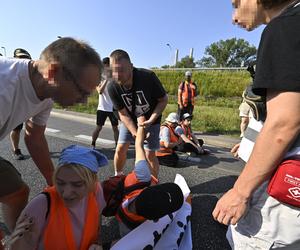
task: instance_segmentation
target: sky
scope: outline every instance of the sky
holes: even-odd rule
[[[194,51],[194,57],[196,61],[202,58],[206,47],[215,42],[235,37],[244,39],[258,48],[260,37],[263,27],[253,31],[248,32],[233,24],[231,19],[232,13],[231,0],[105,0],[22,0],[1,0],[0,5],[0,53],[4,55],[5,51],[8,57],[12,57],[14,49],[19,47],[28,50],[33,59],[37,59],[44,48],[59,36],[68,36],[86,41],[100,54],[101,58],[108,56],[114,49],[123,49],[128,52],[134,65],[138,67],[151,68],[174,63],[175,49],[179,50],[179,59],[189,54],[192,47]]]

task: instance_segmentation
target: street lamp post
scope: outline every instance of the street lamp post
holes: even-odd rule
[[[170,44],[168,43],[165,45],[168,46],[170,50],[171,59],[170,60],[171,64],[170,62],[169,69],[172,65],[172,48]]]
[[[1,48],[2,48],[4,52],[4,56],[6,57],[6,49],[3,45]]]

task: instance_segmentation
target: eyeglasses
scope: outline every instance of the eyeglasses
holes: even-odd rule
[[[71,80],[77,89],[80,94],[84,97],[85,97],[91,94],[90,93],[90,92],[82,88],[77,81],[75,76],[71,73],[72,72],[65,67],[62,67],[63,73],[64,71],[65,77],[68,79],[66,80]]]

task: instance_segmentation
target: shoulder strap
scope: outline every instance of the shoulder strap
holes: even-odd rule
[[[51,203],[50,194],[47,192],[42,192],[42,195],[43,193],[46,197],[47,201],[47,213],[46,211],[45,219],[47,219],[50,211],[50,207]]]
[[[184,89],[184,87],[185,81],[183,81],[182,83],[181,81],[181,85],[180,88],[182,92]]]
[[[151,182],[151,181],[147,182],[140,182],[132,185],[128,187],[124,188],[124,195],[130,194],[132,192],[136,190],[145,188],[146,187],[150,186]]]

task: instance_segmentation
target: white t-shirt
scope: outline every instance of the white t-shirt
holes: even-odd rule
[[[97,111],[98,110],[110,112],[114,111],[113,110],[113,104],[109,95],[108,90],[108,84],[110,84],[110,80],[104,80],[100,83],[103,84],[106,82],[104,81],[108,81],[108,82],[105,87],[102,93],[103,94],[99,94],[99,99]]]
[[[10,133],[15,127],[29,119],[34,123],[41,126],[46,124],[50,114],[53,104],[52,99],[46,99],[42,101],[38,98],[32,85],[29,75],[28,65],[30,61],[26,59],[16,59],[0,58],[0,140]]]

